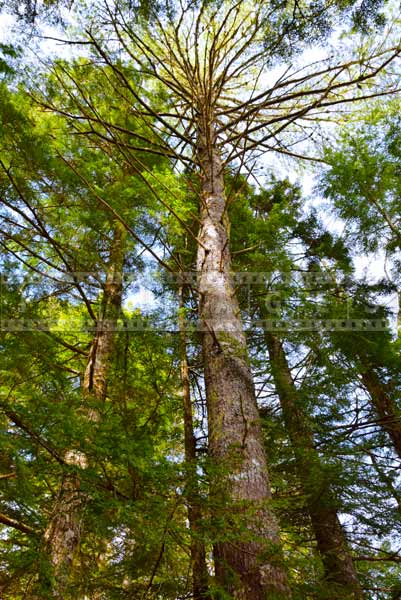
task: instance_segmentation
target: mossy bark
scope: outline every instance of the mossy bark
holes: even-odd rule
[[[266,457],[252,377],[247,356],[247,346],[232,277],[229,238],[229,224],[224,186],[223,168],[212,126],[206,125],[200,130],[198,142],[199,158],[201,166],[201,220],[197,258],[200,324],[203,330],[203,354],[208,412],[209,446],[215,472],[211,491],[213,519],[216,525],[215,562],[217,580],[223,589],[239,600],[260,600],[291,597],[283,562],[277,522],[269,505],[271,496]]]

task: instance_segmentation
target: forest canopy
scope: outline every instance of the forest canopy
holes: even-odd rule
[[[398,327],[401,228],[400,77],[401,32],[398,7],[380,0],[273,0],[47,1],[0,2],[0,19],[12,26],[0,41],[0,597],[5,600],[395,600],[401,597],[401,381]]]

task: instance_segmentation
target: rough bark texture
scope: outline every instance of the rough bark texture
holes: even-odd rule
[[[85,414],[88,421],[95,422],[101,420],[97,405],[94,409],[91,405],[92,398],[97,404],[105,399],[107,388],[107,375],[113,350],[116,326],[121,305],[122,287],[121,275],[123,266],[125,233],[120,224],[116,222],[104,289],[101,311],[97,322],[95,335],[92,341],[82,386],[82,390],[85,402]],[[53,570],[54,585],[52,591],[52,596],[57,599],[64,600],[74,559],[80,542],[82,514],[88,499],[81,489],[78,473],[67,472],[64,476],[50,522],[45,532],[44,539],[48,548]],[[74,467],[76,471],[83,470],[88,467],[88,460],[84,453],[70,448],[64,455],[65,464]]]
[[[80,487],[80,481],[77,475],[68,473],[64,476],[50,522],[45,532],[44,539],[49,550],[53,571],[54,583],[52,587],[52,597],[61,600],[65,599],[65,591],[68,587],[69,577],[81,536],[81,524],[82,510],[85,502]],[[68,451],[64,457],[66,464],[83,469],[87,467],[87,461],[85,455],[77,451]]]
[[[188,501],[188,518],[191,534],[191,559],[193,600],[201,600],[208,597],[208,574],[206,564],[206,553],[204,544],[200,536],[199,530],[202,517],[201,500],[196,482],[197,475],[196,468],[197,463],[196,444],[193,427],[193,419],[190,386],[185,325],[185,320],[182,310],[184,306],[182,287],[179,291],[180,308],[179,321],[181,375],[184,419],[184,430],[185,458],[189,477],[187,497]]]
[[[124,251],[126,232],[120,222],[115,222],[114,238],[105,283],[101,311],[98,319],[95,337],[91,345],[88,362],[85,372],[83,384],[83,389],[86,394],[100,400],[105,400],[107,388],[107,374],[111,357],[113,352],[116,326],[121,307],[122,283],[122,270],[124,259]]]
[[[215,563],[217,579],[225,590],[238,600],[264,600],[268,598],[290,598],[290,593],[282,561],[277,523],[268,505],[271,496],[263,441],[252,378],[248,362],[247,347],[230,269],[229,228],[221,160],[217,151],[212,127],[199,134],[199,156],[201,167],[201,220],[197,261],[200,321],[203,329],[203,350],[208,411],[210,452],[217,470],[212,487],[215,521],[218,525],[217,534],[220,538],[215,545]]]
[[[336,600],[361,600],[363,595],[349,549],[344,531],[338,518],[334,498],[330,490],[330,484],[327,480],[322,462],[313,442],[313,435],[302,407],[297,389],[292,378],[285,353],[280,340],[267,331],[265,337],[271,363],[273,376],[277,393],[279,397],[285,423],[295,455],[298,474],[306,496],[306,502],[317,544],[324,568],[326,582],[330,583],[330,587],[327,592],[327,597]]]
[[[364,357],[360,356],[363,371],[361,375],[362,381],[368,392],[371,398],[372,403],[376,413],[380,421],[380,425],[390,438],[397,454],[401,459],[401,413],[396,404],[394,399],[380,379],[373,367]]]

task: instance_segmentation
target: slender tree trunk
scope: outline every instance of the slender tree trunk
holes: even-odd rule
[[[86,418],[92,422],[100,421],[99,403],[105,400],[107,388],[107,376],[113,351],[117,321],[121,306],[122,288],[122,280],[121,276],[124,258],[125,232],[120,224],[115,222],[114,237],[107,272],[100,314],[96,326],[96,331],[91,346],[82,386]],[[50,522],[43,537],[48,548],[53,569],[53,581],[52,597],[58,600],[65,600],[74,560],[80,542],[82,514],[88,499],[81,489],[80,482],[77,472],[88,467],[88,457],[82,452],[75,449],[68,449],[64,455],[65,464],[75,467],[76,473],[67,472],[64,476]],[[95,406],[90,406],[93,399]]]
[[[378,418],[378,423],[384,431],[388,434],[397,455],[401,460],[401,407],[399,403],[399,395],[395,393],[396,385],[384,382],[379,373],[385,371],[386,361],[383,362],[383,356],[379,356],[382,350],[386,350],[389,341],[387,337],[380,338],[374,342],[365,337],[356,338],[350,347],[342,338],[334,336],[335,345],[356,367],[360,375],[362,382],[370,396],[372,407]],[[391,369],[393,372],[392,377],[397,378],[398,385],[399,365],[393,365]]]
[[[212,126],[206,126],[199,135],[198,146],[201,168],[201,219],[197,260],[200,322],[203,329],[203,348],[206,390],[208,410],[209,445],[216,472],[212,480],[212,497],[215,504],[213,509],[218,539],[215,545],[215,565],[217,579],[222,587],[238,600],[260,600],[291,597],[283,564],[277,522],[269,506],[271,495],[262,434],[251,372],[248,362],[247,347],[230,269],[229,227],[224,186],[222,163],[217,149]]]
[[[269,332],[265,332],[265,339],[269,354],[276,390],[279,397],[285,424],[295,455],[298,475],[306,496],[306,502],[317,544],[324,568],[326,582],[331,584],[326,596],[335,600],[361,600],[363,596],[344,531],[338,518],[334,498],[320,457],[314,446],[312,433],[291,374],[283,347],[279,339]]]
[[[183,401],[185,456],[189,479],[187,496],[188,500],[188,518],[191,535],[191,558],[192,574],[193,600],[201,600],[208,597],[208,574],[206,564],[206,557],[205,546],[201,538],[199,528],[202,517],[201,500],[197,486],[197,466],[196,443],[193,427],[193,420],[187,350],[185,323],[185,318],[182,312],[184,307],[183,288],[179,287],[179,320],[180,354],[182,390]]]
[[[358,355],[362,366],[361,379],[370,396],[375,411],[380,421],[380,425],[390,438],[397,455],[401,460],[401,412],[396,403],[394,398],[385,385],[380,379],[369,360],[361,354]]]
[[[100,315],[97,324],[95,336],[91,345],[88,362],[85,372],[83,384],[83,391],[88,397],[92,397],[98,401],[104,401],[107,390],[107,377],[111,358],[113,353],[116,327],[121,308],[122,290],[122,272],[125,254],[125,247],[126,231],[120,222],[114,221],[114,237],[109,260]]]

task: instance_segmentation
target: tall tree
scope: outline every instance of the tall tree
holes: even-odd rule
[[[123,270],[126,230],[118,221],[114,226],[113,237],[100,307],[100,313],[97,320],[95,334],[90,345],[88,359],[81,387],[84,400],[84,409],[87,419],[94,424],[101,418],[101,408],[105,401],[107,388],[107,378],[113,356],[113,350],[119,315],[121,310]],[[53,597],[62,600],[68,592],[70,574],[80,541],[84,507],[88,499],[80,488],[79,471],[88,468],[88,457],[78,448],[68,448],[64,456],[64,462],[68,470],[63,478],[58,497],[53,509],[53,515],[46,529],[44,538],[49,547],[50,558],[53,569],[54,584],[51,589]]]
[[[264,84],[262,75],[265,65],[272,65],[278,57],[288,57],[306,41],[319,37],[337,17],[340,6],[319,7],[312,3],[301,7],[298,3],[283,8],[263,3],[239,3],[219,5],[205,1],[198,6],[189,3],[178,7],[167,4],[146,23],[137,24],[125,3],[103,4],[98,15],[101,28],[91,25],[85,40],[98,60],[102,60],[120,83],[115,89],[120,98],[132,98],[134,118],[149,123],[148,147],[143,151],[169,156],[195,168],[199,175],[198,289],[200,322],[202,326],[206,390],[208,401],[210,451],[219,468],[227,472],[224,486],[214,486],[217,519],[228,505],[238,518],[233,540],[219,540],[215,545],[216,571],[222,586],[237,598],[264,598],[267,593],[290,597],[280,555],[277,523],[269,507],[270,492],[266,460],[247,354],[247,347],[232,278],[229,239],[228,198],[225,187],[224,170],[228,164],[238,161],[241,167],[253,151],[257,155],[271,149],[294,155],[285,145],[282,135],[290,131],[297,138],[304,119],[320,110],[327,111],[342,101],[375,95],[371,89],[353,96],[350,89],[357,85],[362,88],[399,54],[398,41],[391,47],[381,46],[368,57],[351,56],[340,63],[328,57],[321,64],[299,72],[283,67],[283,73],[270,85]],[[87,133],[131,149],[140,138],[134,133],[129,144],[121,138],[128,129],[113,122],[104,108],[96,105],[85,86],[75,95],[73,77],[65,89],[72,103],[66,107],[46,99],[41,102],[49,108],[62,112],[75,122],[83,118]],[[120,49],[132,63],[131,72],[103,42],[106,30],[117,39]],[[151,90],[154,85],[164,90],[167,100],[152,102]],[[390,92],[395,88],[391,75],[382,91]],[[254,69],[257,74],[255,84],[245,84]],[[133,76],[141,77],[141,92],[133,84]],[[352,12],[352,4],[344,12]]]
[[[339,506],[329,474],[329,469],[315,444],[315,431],[302,393],[295,381],[287,357],[283,340],[287,336],[291,339],[291,319],[295,317],[287,303],[288,295],[293,302],[297,293],[303,293],[294,287],[289,295],[285,288],[295,284],[289,279],[274,292],[271,288],[272,277],[268,276],[270,268],[292,276],[296,273],[292,247],[294,238],[299,237],[296,259],[300,259],[301,242],[306,245],[304,260],[323,255],[341,257],[340,244],[318,226],[314,215],[301,215],[302,199],[299,188],[285,181],[273,181],[256,193],[251,189],[241,192],[249,195],[248,206],[239,206],[233,210],[233,218],[240,223],[235,233],[234,244],[243,236],[248,236],[249,220],[253,223],[258,244],[258,252],[251,255],[239,253],[236,262],[237,268],[241,265],[243,270],[255,270],[263,275],[256,280],[245,305],[252,319],[260,319],[265,325],[260,342],[255,341],[259,363],[267,348],[269,360],[269,369],[280,404],[284,423],[295,458],[296,472],[301,484],[305,504],[324,569],[323,588],[319,595],[336,598],[363,598],[362,592],[345,533],[338,517]],[[274,301],[282,304],[278,321],[285,317],[288,331],[276,331]],[[291,234],[284,233],[287,226],[291,226]],[[308,334],[304,334],[302,341],[306,343]],[[252,241],[247,238],[246,246]],[[330,582],[330,590],[325,588]],[[296,358],[303,354],[299,351]],[[313,407],[313,399],[309,404]]]
[[[103,152],[77,144],[73,138],[59,139],[55,142],[48,137],[46,118],[32,110],[26,97],[5,90],[2,118],[5,125],[1,145],[9,151],[0,155],[1,177],[4,207],[1,216],[3,226],[1,243],[7,254],[20,261],[22,268],[41,276],[36,293],[40,296],[50,288],[49,296],[79,293],[95,329],[81,382],[81,405],[78,411],[82,421],[87,421],[95,431],[106,398],[107,374],[114,359],[113,351],[119,313],[121,308],[123,265],[126,252],[127,227],[122,218],[116,219],[109,203],[107,211],[98,211],[99,223],[94,209],[87,218],[85,213],[90,205],[97,201],[90,184],[85,184],[85,172],[97,173],[91,184],[107,186],[110,191],[109,202],[119,202],[120,211],[124,211],[124,200],[119,197],[119,186],[123,177],[125,193],[132,178]],[[65,598],[69,587],[69,578],[80,541],[83,510],[87,502],[87,496],[80,488],[80,479],[90,461],[90,456],[80,449],[83,440],[75,439],[72,445],[67,445],[57,458],[65,470],[62,483],[44,537],[53,571],[40,578],[38,593],[48,593],[54,597]],[[87,353],[65,340],[60,340],[65,347],[85,357]],[[92,306],[99,301],[92,289],[102,288],[99,312],[97,316]],[[65,154],[72,160],[73,165],[65,159]],[[80,371],[70,370],[76,377]],[[30,244],[34,237],[36,244]],[[81,170],[76,170],[78,162]]]
[[[265,341],[268,349],[275,386],[279,397],[285,423],[294,451],[299,475],[306,498],[306,502],[317,544],[325,570],[325,580],[331,587],[326,593],[335,598],[350,598],[361,599],[363,596],[344,531],[339,520],[334,495],[327,477],[327,473],[314,443],[313,433],[309,425],[307,416],[304,412],[299,393],[294,383],[282,343],[279,338],[269,332],[265,332]]]
[[[208,597],[208,574],[206,562],[206,551],[205,544],[201,536],[202,503],[197,480],[197,458],[196,439],[194,430],[193,407],[191,397],[191,388],[187,349],[187,338],[185,314],[185,301],[183,284],[178,288],[179,306],[179,343],[183,406],[184,422],[184,438],[186,466],[188,470],[187,494],[188,498],[188,518],[191,531],[191,561],[193,586],[193,600],[201,600]]]
[[[353,517],[365,522],[362,513],[356,517],[355,507],[350,507],[347,500],[353,495],[353,482],[365,477],[363,462],[370,461],[366,448],[371,448],[372,459],[392,489],[391,462],[384,467],[387,443],[377,466],[375,454],[384,437],[369,439],[369,435],[363,436],[365,448],[358,441],[359,426],[365,426],[358,401],[353,407],[352,388],[360,389],[361,366],[356,358],[360,353],[368,353],[372,365],[374,354],[380,378],[395,402],[398,392],[397,357],[387,331],[358,331],[355,327],[374,325],[383,328],[383,314],[367,303],[371,293],[368,286],[355,282],[351,275],[350,253],[342,240],[326,231],[313,212],[305,215],[302,211],[302,198],[296,186],[273,180],[270,185],[256,193],[239,182],[241,193],[230,212],[234,224],[232,239],[236,269],[250,273],[242,273],[244,280],[252,282],[247,293],[241,294],[241,305],[251,325],[249,336],[258,377],[258,396],[266,398],[268,386],[264,372],[272,375],[275,391],[279,397],[286,431],[294,451],[295,463],[286,462],[283,454],[279,467],[284,473],[294,467],[305,494],[302,505],[311,516],[314,537],[322,557],[327,579],[336,579],[338,584],[331,584],[334,597],[361,597],[362,593],[353,563],[359,544],[364,543],[350,526]],[[347,439],[355,430],[355,438],[352,442],[366,458],[349,473],[353,452],[347,445]],[[278,442],[279,432],[273,426],[271,400],[268,405],[263,404],[262,414],[274,431],[270,436],[272,446]],[[286,339],[295,366],[290,370],[285,348],[279,338]],[[366,568],[361,557],[358,561],[358,572],[363,574],[362,585],[367,588]],[[377,528],[382,527],[381,518],[373,517],[376,508],[370,506],[367,511]],[[367,426],[376,424],[374,410],[366,415],[363,407]],[[348,514],[348,518],[343,517],[351,545],[338,519],[338,513]],[[338,353],[340,347],[347,348],[348,368]],[[348,464],[335,458],[341,451],[347,456]],[[397,410],[392,418],[387,417],[387,424],[398,423]],[[382,504],[391,504],[391,494],[395,500],[398,494],[392,492]],[[345,419],[343,427],[336,421],[343,410]],[[294,505],[294,518],[301,518],[295,509],[297,495],[290,500]],[[266,346],[269,352],[270,364],[264,367]],[[327,440],[343,440],[343,449]],[[290,493],[288,485],[282,492],[286,499]],[[331,331],[333,325],[343,327],[340,332]],[[387,514],[394,528],[394,517]],[[341,410],[343,395],[347,400]],[[324,586],[323,597],[329,593]],[[332,409],[324,408],[327,401]],[[342,282],[342,272],[347,275]],[[318,594],[318,584],[313,588]]]

